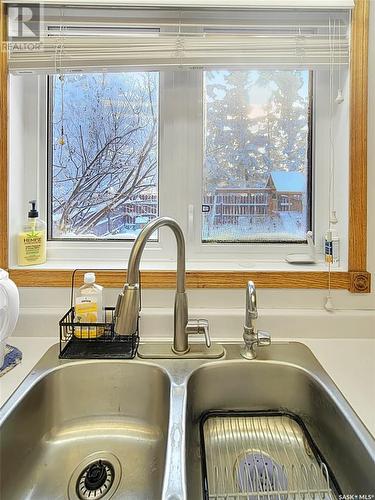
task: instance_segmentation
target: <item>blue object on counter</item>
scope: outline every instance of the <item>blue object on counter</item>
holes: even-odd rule
[[[22,361],[22,352],[17,348],[13,346],[7,344],[5,347],[5,353],[4,362],[2,366],[0,368],[0,377],[2,376],[13,368]]]

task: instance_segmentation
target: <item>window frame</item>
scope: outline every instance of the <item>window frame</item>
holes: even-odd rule
[[[276,256],[281,255],[285,258],[288,253],[301,252],[300,246],[307,243],[307,239],[295,241],[271,240],[273,241],[261,240],[247,242],[243,241],[235,242],[236,241],[219,242],[208,242],[202,241],[203,234],[202,225],[202,214],[200,214],[198,226],[200,226],[200,238],[197,233],[194,240],[195,253],[204,253],[209,254],[209,245],[215,245],[216,250],[220,248],[224,252],[232,249],[236,253],[242,248],[241,253],[248,253],[249,249],[249,245],[263,245],[262,249],[262,253],[269,244],[276,250],[268,252]],[[309,74],[309,92],[308,115],[307,158],[307,188],[308,204],[306,219],[308,227],[307,231],[315,231],[314,189],[313,191],[315,170],[314,165],[314,154],[313,156],[315,136],[314,128],[317,121],[314,96],[316,95],[314,70],[308,70]],[[200,174],[202,180],[203,174],[204,148],[202,147],[203,152],[200,167]],[[202,189],[202,181],[200,188],[201,196],[203,202]],[[317,253],[320,253],[318,246]],[[204,76],[202,84],[204,86]],[[203,127],[203,136],[204,134],[204,125]],[[198,168],[196,173],[198,176]]]
[[[202,185],[204,149],[203,69],[160,72],[159,105],[159,200],[160,214],[170,216],[178,220],[186,236],[188,268],[201,267],[206,263],[208,268],[225,269],[232,263],[234,268],[275,268],[278,263],[280,268],[289,268],[290,264],[284,265],[285,257],[291,253],[302,253],[304,246],[299,242],[228,242],[208,244],[202,241]],[[19,79],[21,89],[14,98],[25,103],[22,111],[26,121],[16,130],[16,140],[24,142],[29,150],[26,175],[29,176],[24,189],[19,195],[27,206],[26,199],[38,198],[42,219],[47,220],[48,206],[48,163],[50,143],[48,139],[49,130],[46,117],[50,111],[48,107],[48,76],[36,75]],[[313,159],[311,168],[314,173],[309,176],[313,183],[312,195],[314,204],[315,191],[324,195],[314,210],[314,233],[316,241],[319,269],[324,270],[322,243],[326,225],[326,215],[328,211],[328,193],[324,188],[328,183],[328,169],[327,156],[324,152],[328,147],[328,129],[320,124],[319,113],[323,117],[329,101],[327,72],[314,71],[313,95],[317,96],[311,106],[313,126],[311,130],[313,139],[310,143]],[[91,240],[83,239],[55,239],[48,241],[49,264],[83,266],[87,260],[104,266],[101,255],[106,254],[105,264],[115,266],[129,255],[133,242],[129,240]],[[159,241],[150,241],[146,247],[142,261],[147,267],[155,262],[166,268],[175,258],[175,243],[168,231],[162,230],[159,234]],[[26,208],[13,219],[23,221]],[[11,253],[11,266],[16,265],[14,247]],[[345,270],[347,263],[343,258],[339,270]],[[174,197],[168,196],[172,186],[175,191]],[[14,210],[15,199],[11,203],[11,215]],[[338,212],[343,214],[347,211],[345,206]],[[345,233],[341,232],[342,242],[346,239]],[[176,205],[174,199],[185,201]],[[11,129],[11,139],[15,133]],[[35,117],[35,123],[29,122]],[[180,169],[174,168],[177,163]]]
[[[89,238],[82,237],[72,238],[52,237],[52,185],[53,141],[53,110],[54,104],[53,85],[53,80],[58,75],[47,75],[45,85],[42,83],[41,87],[42,99],[46,99],[46,113],[47,117],[46,134],[46,144],[45,148],[47,156],[46,166],[47,172],[47,191],[46,202],[43,198],[43,204],[46,204],[47,242],[58,241],[81,242],[109,242],[113,241],[118,242],[133,242],[135,239],[127,238]],[[157,176],[158,182],[157,186],[158,198],[158,214],[160,214],[160,196],[161,192],[159,179],[160,177],[160,143],[159,138],[160,134],[159,127],[160,123],[158,123],[157,132]],[[158,116],[160,116],[160,87],[161,89],[160,80],[161,72],[155,70],[151,72],[158,74],[157,102],[158,106]],[[152,242],[159,242],[160,234],[157,230],[157,238]],[[44,107],[41,101],[41,113],[44,114]]]
[[[100,252],[105,252],[109,262],[118,262],[129,256],[134,240],[109,238],[104,239],[76,238],[51,238],[51,233],[49,228],[47,246],[52,259],[61,260],[66,256],[75,255],[81,263],[89,255],[90,260],[97,260],[96,255]],[[163,117],[164,110],[165,92],[163,83],[164,79],[163,73],[158,71],[159,75],[158,102],[159,115],[158,138],[158,206],[159,216],[162,210],[166,212],[170,210],[168,202],[168,184],[164,182],[165,172],[160,168],[164,147],[162,146],[165,124]],[[158,238],[148,242],[144,252],[144,257],[146,261],[160,262],[173,260],[175,255],[174,243],[171,237],[163,231],[158,231]],[[39,193],[42,206],[47,207],[46,218],[50,224],[50,189],[50,183],[51,167],[50,162],[52,157],[50,136],[51,132],[50,123],[42,134],[44,138],[41,156],[47,160],[41,163],[40,175],[43,175],[42,171],[47,172],[46,185],[43,185]],[[45,80],[40,82],[39,89],[41,94],[40,103],[40,112],[42,116],[47,114],[50,120],[51,109],[48,94],[51,90],[51,79],[48,75]]]
[[[348,272],[331,272],[330,277],[331,288],[346,289],[354,293],[370,293],[371,276],[367,269],[367,140],[368,36],[369,0],[357,0],[352,17],[351,83],[350,98],[350,134],[349,223],[348,254]],[[254,279],[258,286],[269,288],[327,288],[329,279],[328,272],[258,272],[260,271],[234,273],[230,272],[211,272],[188,272],[188,287],[231,288],[243,287],[248,279]],[[2,128],[0,139],[0,182],[1,195],[0,226],[3,232],[0,248],[0,266],[8,270],[8,246],[10,242],[8,236],[8,136],[7,132],[8,118],[8,100],[7,89],[8,83],[7,54],[4,50],[0,56],[1,114],[0,120]],[[11,276],[19,286],[69,286],[71,271],[57,270],[53,272],[44,270],[25,269],[21,270],[11,269]],[[162,272],[142,272],[144,286],[152,288],[169,288],[173,286],[176,273]],[[117,286],[117,273],[108,271],[102,277],[101,281],[104,285]],[[6,22],[5,7],[3,3],[0,8],[1,41],[6,41]]]
[[[207,243],[202,241],[202,186],[204,151],[204,68],[159,72],[159,214],[177,219],[183,228],[187,241],[186,250],[188,261],[195,262],[231,262],[249,265],[250,261],[262,262],[265,269],[269,260],[283,262],[287,254],[302,252],[301,247],[306,241],[285,242],[281,241],[239,242],[229,242]],[[48,248],[52,260],[75,258],[97,260],[96,254],[105,250],[109,261],[119,261],[122,255],[127,257],[132,246],[132,240],[108,238],[100,240],[85,238],[51,238],[49,229]],[[43,179],[47,170],[46,187],[42,182],[38,195],[41,206],[47,207],[46,218],[50,221],[49,177],[51,173],[51,125],[47,123],[46,129],[40,132],[40,137],[45,138],[40,143],[40,158],[47,158],[46,162],[40,162],[39,178]],[[174,245],[166,231],[159,231],[159,241],[149,241],[142,260],[146,263],[156,259],[160,262],[173,260],[175,254]],[[39,77],[39,93],[40,97],[39,110],[40,115],[50,117],[51,110],[49,93],[51,89],[50,77]],[[314,127],[317,122],[314,98],[314,71],[310,71],[310,115],[309,134],[315,139]],[[322,239],[325,228],[325,218],[320,217],[319,226],[314,228],[311,222],[311,229],[317,232],[317,252],[320,262],[323,262],[322,246],[318,244]],[[313,163],[313,139],[309,144],[309,182],[313,183],[314,170]],[[173,167],[176,160],[169,157],[172,143],[180,164],[179,175],[173,179]],[[178,191],[174,198],[184,201],[178,206],[169,203],[169,191],[172,187]],[[314,215],[314,196],[311,188],[311,211]],[[185,133],[178,133],[178,126],[183,127]],[[159,252],[163,257],[156,257]],[[185,192],[183,186],[187,187]]]

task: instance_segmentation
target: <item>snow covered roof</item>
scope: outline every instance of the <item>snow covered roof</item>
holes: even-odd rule
[[[304,174],[297,172],[288,172],[285,171],[281,172],[271,172],[270,177],[271,177],[277,192],[304,192],[306,189],[306,180]]]

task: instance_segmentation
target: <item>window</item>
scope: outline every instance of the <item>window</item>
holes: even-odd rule
[[[103,238],[108,239],[134,239],[143,226],[158,215],[158,72],[129,72],[125,73],[91,73],[51,78],[51,118],[49,138],[50,162],[49,207],[49,233],[51,239]]]
[[[311,136],[309,132],[310,72],[285,70],[267,71],[248,70],[236,71],[204,71],[205,158],[202,167],[203,216],[202,239],[203,243],[275,241],[304,241],[308,229],[311,197],[308,191],[310,170],[309,156]],[[134,239],[143,226],[158,215],[158,72],[92,73],[50,78],[50,98],[51,118],[49,139],[50,161],[49,207],[50,239]]]
[[[309,153],[311,149],[310,117],[311,89],[309,71],[283,70],[257,70],[235,71],[221,70],[205,72],[204,86],[205,98],[205,156],[203,170],[203,204],[205,208],[203,216],[202,241],[208,243],[213,242],[304,241],[310,226],[309,220],[311,197],[309,190],[311,173]]]
[[[11,90],[13,102],[23,102],[23,114],[17,123],[17,113],[12,114],[16,132],[12,140],[23,144],[19,151],[13,146],[13,163],[25,165],[25,184],[18,196],[25,200],[39,198],[42,214],[49,222],[49,259],[67,259],[71,256],[93,261],[104,255],[106,259],[116,261],[125,259],[134,239],[147,222],[160,215],[173,217],[180,223],[186,236],[188,260],[217,262],[230,261],[251,267],[251,261],[284,262],[288,253],[302,253],[307,231],[311,230],[320,255],[333,197],[340,220],[339,234],[345,247],[348,199],[339,195],[348,186],[348,11],[334,12],[338,22],[332,29],[329,11],[214,11],[157,11],[146,9],[108,11],[107,25],[93,31],[86,26],[98,26],[98,11],[88,8],[79,24],[81,11],[66,7],[66,23],[75,18],[75,28],[60,30],[61,15],[51,7],[50,21],[56,29],[47,39],[43,51],[25,55],[20,50],[11,56]],[[172,262],[175,258],[175,244],[168,231],[161,230],[146,249],[145,260]],[[15,206],[10,218],[21,220],[24,209]],[[335,103],[337,89],[345,99],[342,105]],[[333,174],[332,163],[340,167],[340,173]],[[20,133],[24,121],[28,131]],[[111,31],[114,24],[122,28]]]

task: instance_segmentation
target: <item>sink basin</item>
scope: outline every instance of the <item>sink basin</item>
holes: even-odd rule
[[[109,493],[104,498],[153,499],[161,498],[167,444],[170,388],[169,378],[163,369],[140,363],[124,363],[112,361],[68,363],[50,371],[34,384],[5,419],[1,428],[1,475],[0,498],[11,500],[31,499],[44,500],[78,498],[77,488],[82,472],[100,460],[107,468],[107,485],[100,487]],[[100,498],[99,487],[90,491],[81,480],[81,498]],[[90,488],[97,485],[89,483]]]
[[[112,361],[71,361],[58,359],[58,345],[51,348],[0,410],[0,498],[7,500],[53,500],[57,499],[122,500],[198,500],[203,498],[200,423],[202,416],[211,411],[234,411],[242,414],[234,419],[238,435],[249,427],[243,412],[268,412],[258,422],[266,422],[268,430],[288,425],[290,437],[294,433],[301,449],[305,447],[304,435],[299,433],[298,422],[319,450],[344,495],[370,495],[375,493],[375,441],[308,348],[300,343],[276,342],[269,347],[258,350],[258,358],[250,361],[240,357],[240,343],[224,344],[225,356],[219,360],[195,359],[167,359]],[[238,470],[246,473],[246,463],[267,457],[276,464],[269,444],[283,443],[283,437],[271,431],[264,442],[269,443],[267,450],[250,448],[238,453],[236,440],[232,440],[231,458]],[[226,442],[222,434],[213,444],[214,455],[220,455]],[[262,495],[267,500],[286,499],[286,495]],[[308,464],[313,463],[313,456],[305,457],[302,453],[301,460]],[[270,411],[279,415],[277,420],[268,420]],[[211,425],[211,436],[214,441],[217,426]],[[256,498],[246,494],[229,498]],[[288,486],[299,483],[292,478]],[[285,414],[297,419],[290,422]]]
[[[302,421],[324,460],[334,472],[334,476],[344,494],[373,494],[375,490],[374,473],[375,469],[373,440],[371,451],[367,446],[368,431],[361,433],[355,415],[325,373],[304,346],[295,344],[290,346],[290,355],[294,351],[304,368],[293,363],[283,362],[267,359],[250,362],[236,360],[202,366],[193,373],[188,383],[187,393],[186,464],[186,473],[187,495],[189,499],[202,498],[202,480],[199,423],[201,415],[211,411],[222,410],[257,412],[287,412],[296,416]],[[228,443],[223,438],[224,430],[220,428],[213,440],[217,455],[219,447],[228,453]],[[268,441],[262,436],[263,446],[258,441],[257,446],[265,455],[269,453]],[[227,467],[230,471],[234,470],[235,458]],[[281,436],[276,433],[272,438],[273,443]],[[216,498],[226,498],[219,494]],[[285,451],[284,443],[280,450]],[[278,346],[274,346],[275,355]]]

